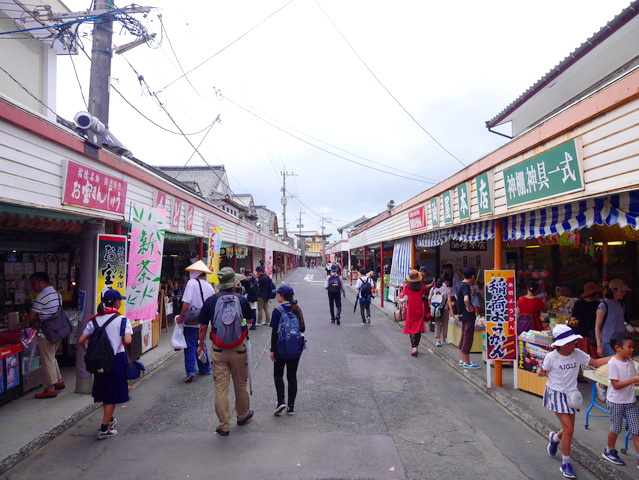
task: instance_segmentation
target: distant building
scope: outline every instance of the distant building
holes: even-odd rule
[[[336,229],[340,234],[342,239],[346,233],[347,239],[349,233],[356,230],[356,229],[370,220],[365,216],[363,216],[346,224]]]
[[[260,230],[266,233],[276,236],[279,234],[279,230],[277,214],[263,205],[259,205],[254,207],[255,208],[258,219],[257,225]]]

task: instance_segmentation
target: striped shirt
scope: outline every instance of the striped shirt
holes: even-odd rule
[[[61,306],[62,302],[60,294],[51,286],[47,286],[38,294],[33,303],[31,311],[38,313],[39,319],[45,319],[50,317],[56,313]]]

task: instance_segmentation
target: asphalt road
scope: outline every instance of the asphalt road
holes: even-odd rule
[[[308,348],[301,360],[298,376],[299,388],[295,416],[273,417],[276,400],[268,351],[270,328],[260,327],[252,336],[255,385],[251,408],[257,412],[253,421],[240,428],[233,423],[230,437],[222,438],[212,434],[217,425],[213,407],[213,387],[211,377],[199,377],[195,383],[185,384],[181,353],[134,389],[130,403],[116,409],[118,436],[98,443],[95,436],[101,413],[92,414],[3,475],[10,480],[93,479],[342,479],[537,479],[562,478],[559,471],[560,457],[551,458],[545,453],[546,441],[460,377],[458,373],[427,352],[411,358],[409,337],[373,309],[372,326],[363,326],[353,312],[353,294],[347,295],[341,326],[331,325],[321,269],[299,269],[286,279],[294,288],[306,318]],[[576,469],[580,479],[595,478],[577,464]]]

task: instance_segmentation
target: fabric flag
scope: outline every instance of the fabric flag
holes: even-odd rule
[[[210,230],[208,245],[207,266],[213,273],[207,276],[207,282],[216,284],[219,283],[217,275],[220,265],[220,254],[222,243],[221,232],[224,229],[217,227],[211,227]]]

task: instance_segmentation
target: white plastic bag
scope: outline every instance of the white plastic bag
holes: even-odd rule
[[[182,324],[176,322],[174,328],[171,341],[172,347],[177,350],[187,348],[187,345],[183,329],[184,328]]]

